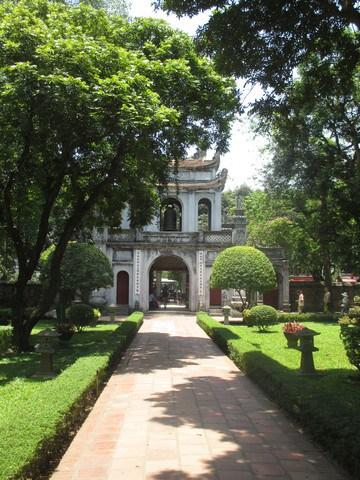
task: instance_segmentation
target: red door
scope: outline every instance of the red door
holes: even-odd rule
[[[221,306],[221,299],[222,301],[221,294],[221,289],[219,288],[210,288],[210,305],[213,306]]]
[[[266,292],[264,292],[263,297],[263,304],[272,306],[277,309],[278,307],[278,290],[277,288]]]
[[[128,305],[129,303],[129,277],[128,273],[124,271],[120,271],[117,275],[117,304],[120,305]]]

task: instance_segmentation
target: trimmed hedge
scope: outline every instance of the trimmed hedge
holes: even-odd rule
[[[5,327],[0,326],[0,353],[6,352],[10,347],[11,346],[12,338],[12,327],[3,326]]]
[[[360,395],[358,382],[350,383],[347,375],[354,371],[350,369],[337,370],[322,377],[317,378],[300,376],[297,371],[275,360],[258,349],[248,341],[241,337],[233,330],[240,331],[246,327],[227,327],[220,324],[205,313],[201,312],[197,315],[197,322],[214,341],[233,361],[236,365],[250,377],[283,408],[287,411],[325,448],[352,474],[352,478],[360,478],[360,444],[357,440],[360,427],[360,416],[358,406]],[[284,355],[289,355],[289,349],[284,348]]]
[[[340,315],[339,313],[324,313],[320,312],[308,313],[288,313],[278,312],[278,322],[282,322],[286,323],[295,321],[299,323],[306,322],[325,322],[334,323],[338,322]]]
[[[55,357],[55,369],[60,367],[61,373],[52,380],[43,380],[28,378],[38,367],[38,356],[34,353],[11,358],[11,362],[0,366],[0,370],[7,368],[8,374],[2,378],[4,383],[0,404],[0,452],[0,480],[30,478],[39,478],[49,469],[49,465],[55,460],[59,460],[70,442],[71,433],[79,427],[88,414],[88,407],[94,403],[113,366],[118,362],[121,354],[140,328],[143,320],[143,313],[135,312],[118,326],[114,325],[104,325],[74,335],[69,344],[71,348],[59,349]],[[14,365],[15,358],[20,361]]]

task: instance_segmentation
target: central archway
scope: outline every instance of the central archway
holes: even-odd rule
[[[184,261],[179,256],[173,255],[161,255],[153,262],[149,270],[149,310],[164,309],[179,311],[189,309],[190,278],[188,268]]]

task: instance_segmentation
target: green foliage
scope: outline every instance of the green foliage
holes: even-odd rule
[[[295,273],[306,271],[313,271],[315,257],[318,255],[317,244],[304,228],[305,219],[303,214],[296,210],[293,199],[290,195],[279,194],[276,192],[268,192],[257,190],[244,198],[245,212],[247,223],[247,244],[257,246],[279,246],[284,248],[289,262],[290,271]]]
[[[348,314],[340,317],[339,322],[341,330],[340,331],[340,336],[343,342],[346,353],[349,360],[351,364],[353,364],[360,372],[360,305],[358,305],[358,298],[357,296],[355,306],[349,309]]]
[[[82,304],[75,304],[71,306],[66,310],[66,317],[69,322],[75,325],[78,332],[82,331],[86,327],[91,326],[96,318],[94,314],[94,309],[90,305]]]
[[[137,19],[130,22],[118,15],[110,15],[103,9],[94,9],[80,2],[78,7],[45,0],[21,0],[17,2],[5,1],[0,3],[0,173],[0,217],[16,250],[20,277],[27,280],[17,284],[17,301],[14,331],[18,348],[25,350],[28,346],[27,333],[54,301],[60,274],[61,261],[68,242],[80,235],[83,228],[118,220],[125,205],[129,206],[131,227],[142,226],[150,221],[156,210],[154,200],[158,186],[166,184],[173,161],[185,157],[189,147],[212,148],[221,152],[226,151],[232,122],[239,107],[234,80],[218,75],[211,61],[198,55],[193,42],[189,36],[156,19]],[[49,281],[41,296],[37,314],[29,322],[22,318],[22,309],[25,305],[25,288],[38,266],[40,255],[47,245],[49,236],[55,247],[51,262]]]
[[[4,326],[0,326],[0,354],[7,351],[10,347],[12,342],[12,328],[10,327]]]
[[[126,0],[63,0],[67,3],[75,6],[81,3],[88,5],[94,8],[101,8],[105,10],[110,14],[121,15],[125,17],[129,15],[129,2]]]
[[[224,326],[217,321],[212,318],[211,316],[204,312],[197,312],[197,322],[203,329],[220,347],[223,351],[227,352],[228,341],[234,338],[234,335]]]
[[[259,305],[253,307],[249,309],[244,310],[243,315],[244,320],[247,326],[254,326],[258,327],[259,331],[265,332],[268,326],[276,324],[278,320],[278,316],[277,312],[273,307],[266,305]]]
[[[216,258],[213,265],[211,277],[211,286],[225,289],[230,288],[236,289],[240,293],[242,289],[246,290],[249,295],[252,292],[263,292],[272,288],[276,285],[276,278],[274,269],[269,259],[259,250],[253,247],[245,246],[235,246],[226,249],[219,254]]]
[[[235,215],[237,207],[238,198],[240,195],[243,199],[251,193],[251,189],[247,184],[243,184],[234,189],[223,192],[222,197],[222,215],[225,221]]]
[[[312,270],[317,270],[317,278],[323,278],[329,288],[331,284],[331,275],[334,270],[354,271],[360,264],[359,248],[360,228],[360,203],[359,199],[360,175],[356,160],[360,138],[358,127],[360,119],[358,105],[360,83],[358,79],[358,57],[354,55],[347,65],[343,63],[343,54],[345,50],[349,52],[358,42],[358,33],[343,31],[343,44],[335,49],[332,56],[312,55],[300,66],[298,79],[288,86],[278,104],[263,109],[259,115],[259,130],[269,134],[269,147],[272,157],[271,165],[267,170],[266,183],[269,188],[281,195],[291,193],[293,208],[302,219],[301,226],[306,236],[310,239],[311,252],[310,262],[314,265]],[[303,256],[308,257],[306,247]]]
[[[353,301],[354,304],[356,305],[360,305],[360,296],[356,296],[358,295],[354,296]]]
[[[313,313],[294,313],[278,312],[278,321],[283,323],[292,322],[296,322],[300,323],[305,322],[311,322],[332,323],[337,323],[339,319],[339,314],[329,313],[323,313],[319,312]]]
[[[137,312],[129,317],[121,324],[101,325],[94,329],[89,329],[81,334],[74,335],[67,349],[59,349],[54,358],[55,368],[61,372],[58,376],[51,380],[40,381],[29,378],[38,368],[38,354],[30,353],[8,359],[4,358],[0,359],[0,378],[2,392],[0,398],[0,452],[0,480],[8,480],[12,478],[42,478],[43,471],[59,453],[65,449],[70,442],[73,431],[77,429],[89,410],[89,401],[97,395],[96,385],[105,381],[111,366],[134,336],[142,323],[143,314]],[[39,325],[38,331],[49,325]],[[35,334],[32,341],[37,342]]]
[[[167,11],[173,12],[178,15],[188,15],[192,16],[204,11],[210,10],[209,21],[198,30],[198,40],[200,49],[214,58],[219,68],[226,72],[230,72],[240,77],[244,77],[252,83],[260,82],[268,92],[279,93],[292,78],[294,69],[314,52],[318,52],[324,57],[331,57],[335,46],[343,46],[342,34],[344,29],[355,24],[358,32],[360,25],[359,3],[354,1],[344,2],[325,2],[321,0],[303,0],[299,2],[288,0],[277,2],[258,0],[224,0],[220,2],[215,0],[156,0],[156,4]],[[351,49],[344,47],[341,57],[344,67],[353,61],[357,46],[353,45]]]
[[[111,265],[105,254],[98,249],[95,245],[84,243],[70,242],[67,246],[66,251],[61,264],[61,271],[60,290],[63,295],[63,299],[70,301],[78,289],[84,302],[88,301],[91,291],[101,288],[106,288],[112,286],[113,282],[113,274]],[[41,280],[43,284],[47,282],[49,278],[52,257],[55,247],[53,245],[43,252],[41,259]]]
[[[272,327],[279,334],[264,335],[259,332],[242,327],[224,327],[214,320],[203,318],[199,323],[222,349],[225,343],[224,351],[229,351],[229,356],[239,368],[252,378],[255,382],[283,408],[287,411],[340,463],[350,472],[352,478],[358,478],[360,474],[360,445],[354,441],[358,434],[360,415],[358,407],[360,400],[360,392],[356,383],[349,382],[349,377],[355,370],[349,364],[339,337],[339,327],[335,325],[326,325],[307,323],[306,327],[322,333],[316,339],[316,345],[320,350],[314,354],[316,369],[325,374],[314,379],[314,377],[299,376],[300,354],[297,350],[287,348],[281,325]],[[216,330],[217,337],[213,336]]]

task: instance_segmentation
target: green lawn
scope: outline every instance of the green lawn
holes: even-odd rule
[[[73,421],[72,416],[87,403],[84,400],[88,391],[96,382],[97,375],[104,376],[111,357],[115,352],[124,347],[129,337],[134,335],[142,320],[142,314],[137,313],[130,317],[128,321],[120,325],[116,324],[99,325],[95,328],[89,328],[82,332],[75,334],[67,347],[58,348],[55,357],[55,368],[61,373],[52,380],[42,380],[31,378],[37,369],[39,356],[35,353],[31,353],[0,359],[0,479],[21,478],[20,472],[32,472],[24,478],[36,478],[36,469],[43,460],[44,452],[48,453],[57,448],[56,437]],[[34,334],[52,324],[43,322],[34,329]],[[36,334],[32,340],[36,343]]]
[[[303,323],[303,325],[320,333],[314,340],[315,345],[320,351],[313,354],[316,369],[324,373],[329,373],[333,374],[338,373],[347,375],[352,371],[357,371],[349,362],[346,355],[343,344],[339,336],[340,328],[337,323],[332,324],[328,323],[310,322]],[[229,329],[249,344],[249,350],[254,351],[260,351],[267,355],[288,369],[297,371],[300,363],[300,352],[293,349],[287,348],[287,343],[282,331],[282,324],[269,327],[268,333],[259,333],[256,328],[240,326],[231,326]]]
[[[243,326],[233,326],[225,327],[204,314],[198,314],[198,321],[204,330],[226,351],[236,364],[250,376],[276,401],[291,414],[326,448],[357,478],[360,478],[360,383],[356,368],[352,367],[347,358],[339,334],[340,329],[337,324],[308,322],[303,324],[321,334],[315,338],[315,344],[320,350],[314,353],[315,366],[321,375],[315,377],[299,375],[300,352],[294,349],[289,349],[282,331],[282,325],[271,326],[268,333],[259,333],[256,328],[250,328]]]

